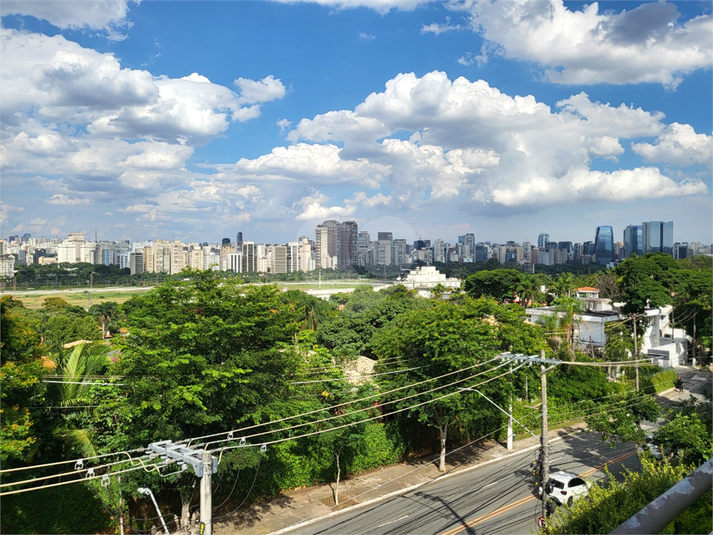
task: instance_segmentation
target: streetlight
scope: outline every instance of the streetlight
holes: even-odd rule
[[[137,489],[138,492],[145,494],[151,497],[151,498],[158,513],[160,519],[163,526],[165,535],[170,535],[162,514],[158,506],[154,496],[152,492],[149,488],[142,488]]]

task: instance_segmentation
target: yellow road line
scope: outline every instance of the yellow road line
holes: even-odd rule
[[[524,504],[536,499],[536,497],[531,495],[501,507],[489,513],[483,515],[463,525],[459,526],[441,534],[442,535],[455,535],[467,529],[485,521],[500,515]],[[604,467],[610,464],[622,461],[636,454],[636,450],[621,455],[602,464],[594,468],[590,469],[579,475],[581,477],[586,477],[600,470]]]

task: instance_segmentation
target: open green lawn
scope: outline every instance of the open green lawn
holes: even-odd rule
[[[72,305],[87,307],[89,306],[89,301],[86,290],[79,291],[53,291],[44,293],[42,292],[12,292],[13,298],[22,302],[25,307],[31,309],[37,309],[41,307],[46,297],[60,297]],[[91,293],[91,303],[92,305],[110,301],[122,303],[128,300],[133,296],[137,294],[142,293],[150,289],[148,286],[143,288],[125,289],[117,291],[109,291],[102,289],[94,289]]]
[[[86,288],[73,290],[23,291],[5,291],[5,294],[10,294],[17,300],[22,301],[25,307],[32,309],[37,309],[41,307],[46,297],[60,297],[72,305],[82,306],[86,308],[90,306]],[[345,280],[332,280],[322,281],[321,284],[317,281],[291,282],[277,282],[278,286],[284,290],[299,290],[304,291],[322,289],[337,289],[341,288],[348,289],[364,284],[375,285],[381,283],[373,281],[347,279]],[[128,288],[94,288],[91,293],[91,305],[109,301],[120,303],[127,301],[133,296],[149,290],[153,287],[138,287]]]

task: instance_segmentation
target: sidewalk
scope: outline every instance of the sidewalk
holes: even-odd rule
[[[408,463],[402,463],[365,472],[340,483],[340,505],[334,508],[333,487],[326,485],[297,489],[243,507],[228,520],[216,521],[213,528],[214,535],[238,534],[243,535],[259,535],[287,533],[298,524],[308,522],[352,508],[362,507],[408,491],[440,477],[448,477],[512,455],[523,454],[523,463],[528,464],[534,459],[534,452],[539,446],[539,440],[531,436],[514,442],[512,450],[507,450],[503,444],[494,440],[486,440],[451,453],[447,458],[447,471],[444,475],[438,472],[436,462],[425,460]],[[657,395],[672,402],[688,398],[689,394],[695,394],[698,399],[705,388],[711,393],[711,372],[690,370],[681,374],[685,382],[683,395],[672,388]],[[549,432],[550,443],[564,436],[583,431],[587,424],[581,423]]]

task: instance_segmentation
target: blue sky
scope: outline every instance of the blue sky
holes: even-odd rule
[[[674,240],[712,242],[711,198],[713,21],[710,2],[563,2],[559,0],[439,0],[195,1],[2,1],[0,151],[2,237],[18,233],[52,236],[81,231],[101,239],[216,241],[242,230],[245,240],[274,243],[314,235],[314,226],[326,219],[355,220],[369,232],[393,231],[395,237],[455,240],[458,235],[474,231],[478,240],[535,241],[541,231],[556,240],[593,241],[596,225],[612,225],[619,240],[626,225],[651,220],[674,220]]]

